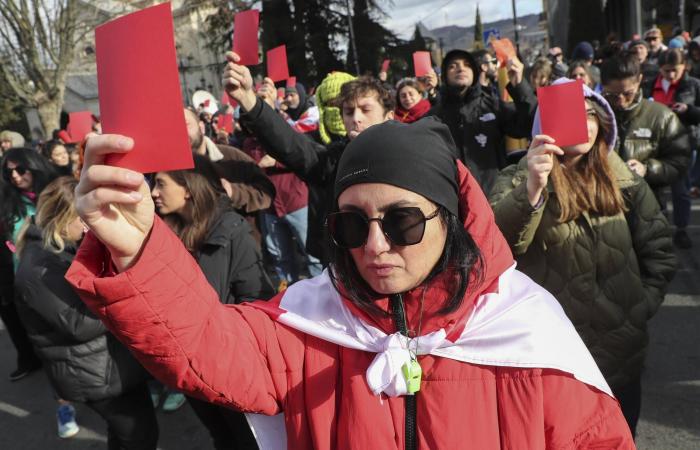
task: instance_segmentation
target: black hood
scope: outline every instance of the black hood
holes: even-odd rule
[[[299,96],[299,106],[293,109],[289,107],[286,112],[292,120],[298,120],[301,115],[308,110],[310,106],[311,106],[304,87],[301,83],[297,82],[294,88]]]
[[[447,67],[452,60],[458,58],[464,58],[472,69],[474,73],[474,79],[473,84],[476,84],[480,73],[480,67],[471,53],[467,51],[458,49],[453,49],[448,52],[445,56],[442,62],[441,67],[441,80],[444,86],[448,85],[446,77]]]

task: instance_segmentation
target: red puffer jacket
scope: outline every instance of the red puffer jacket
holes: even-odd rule
[[[163,223],[157,219],[137,264],[121,274],[108,273],[110,256],[92,234],[87,236],[67,276],[86,303],[129,348],[151,373],[165,383],[187,393],[221,405],[270,415],[284,412],[289,449],[365,449],[396,450],[404,448],[405,397],[374,396],[369,388],[364,375],[375,354],[339,346],[282,325],[254,304],[222,305],[189,254]],[[575,379],[572,375],[552,369],[527,369],[477,365],[429,355],[419,357],[424,379],[417,397],[418,449],[634,449],[632,438],[615,399]],[[463,326],[477,296],[491,288],[495,279],[513,263],[508,246],[494,223],[493,214],[480,189],[465,169],[460,170],[464,223],[481,250],[486,265],[482,283],[471,288],[460,309],[446,316],[436,314],[445,292],[437,285],[426,289],[422,326],[425,333],[443,328]],[[390,319],[375,320],[346,302],[352,313],[390,334],[396,331]],[[410,327],[416,319],[416,307],[423,289],[403,295]],[[382,299],[377,304],[387,311],[389,301]]]

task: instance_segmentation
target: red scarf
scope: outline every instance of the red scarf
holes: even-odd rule
[[[430,110],[431,106],[427,99],[422,99],[416,104],[408,110],[404,109],[400,104],[396,106],[395,113],[395,119],[403,123],[411,123],[416,121],[424,116]]]

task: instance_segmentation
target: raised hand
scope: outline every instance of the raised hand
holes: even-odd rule
[[[508,78],[510,82],[513,86],[516,86],[522,82],[523,76],[524,66],[520,60],[516,57],[508,59],[506,65]]]
[[[249,111],[256,105],[256,96],[253,87],[253,80],[249,70],[246,66],[239,65],[240,58],[235,52],[227,52],[226,57],[227,63],[224,70],[222,78],[223,88],[230,96],[236,100],[244,111]]]
[[[154,218],[154,205],[147,185],[142,174],[126,169],[104,165],[105,157],[111,153],[127,153],[133,146],[133,140],[127,137],[118,135],[94,135],[87,138],[84,163],[79,184],[76,189],[76,209],[83,222],[108,249],[118,270],[125,270],[136,260],[152,227]]]
[[[527,154],[528,175],[527,182],[528,198],[530,203],[533,207],[537,205],[545,188],[554,163],[554,155],[564,155],[563,150],[554,144],[555,140],[549,136],[545,135],[536,135],[533,140]]]

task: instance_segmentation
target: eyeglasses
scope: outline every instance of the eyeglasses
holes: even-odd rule
[[[498,63],[498,59],[494,58],[495,59],[486,60],[485,63],[495,65]]]
[[[603,97],[610,102],[610,101],[614,101],[618,100],[621,95],[624,99],[629,101],[633,99],[637,93],[637,88],[636,88],[625,91],[616,93],[605,91],[602,93]]]
[[[3,177],[5,181],[9,181],[11,179],[13,172],[15,172],[16,171],[19,176],[23,176],[29,169],[25,167],[21,166],[17,166],[13,168],[5,167],[3,170]]]
[[[438,216],[439,209],[426,217],[419,207],[401,207],[388,210],[382,218],[369,218],[357,211],[344,211],[328,214],[326,224],[333,242],[339,247],[349,249],[361,247],[365,244],[369,235],[370,222],[378,221],[384,234],[394,245],[405,246],[418,244],[423,238],[426,222]]]
[[[645,41],[650,42],[654,41],[659,40],[659,37],[657,36],[650,36],[646,38],[645,37]]]

